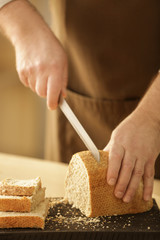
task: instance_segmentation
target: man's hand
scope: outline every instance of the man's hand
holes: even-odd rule
[[[108,144],[104,150],[109,151],[109,166],[107,176],[107,182],[111,185],[115,185],[115,196],[118,198],[122,198],[124,202],[130,202],[133,198],[140,182],[143,176],[144,186],[144,190],[143,197],[146,201],[150,199],[152,195],[154,175],[154,169],[155,161],[160,151],[160,135],[159,126],[153,117],[141,108],[138,108],[122,122],[120,124],[113,132],[110,140]]]
[[[68,74],[67,58],[62,46],[58,40],[49,28],[37,11],[27,1],[23,0],[18,0],[9,3],[0,10],[0,24],[1,28],[5,33],[12,43],[15,49],[16,57],[16,61],[17,71],[19,75],[21,81],[25,86],[29,87],[40,96],[47,98],[47,104],[50,109],[56,109],[60,95],[61,93],[64,97],[66,94],[66,90]]]
[[[57,107],[60,94],[65,95],[66,88],[67,84],[67,58],[63,49],[58,41],[54,39],[53,35],[49,31],[48,33],[42,32],[39,34],[33,33],[29,36],[27,40],[25,40],[21,43],[16,44],[15,50],[16,56],[17,70],[21,81],[25,86],[29,87],[41,97],[47,97],[47,104],[50,109],[54,109]]]

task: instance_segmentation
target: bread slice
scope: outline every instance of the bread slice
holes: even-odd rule
[[[43,229],[45,225],[45,219],[47,215],[48,209],[49,200],[48,199],[44,199],[46,200],[42,202],[36,208],[29,213],[10,212],[0,212],[0,228],[39,228]]]
[[[89,217],[106,216],[126,214],[130,214],[143,212],[147,211],[151,209],[153,205],[153,200],[147,201],[143,201],[143,185],[142,180],[136,192],[134,199],[129,203],[125,203],[120,199],[116,198],[114,194],[114,186],[109,186],[107,183],[106,178],[108,163],[108,153],[100,150],[100,160],[99,164],[93,157],[89,151],[82,151],[84,152],[77,153],[73,156],[70,162],[67,173],[65,184],[65,199],[68,203],[73,204],[73,206],[81,210],[82,213]]]
[[[31,196],[12,196],[0,195],[0,211],[6,211],[23,212],[29,212],[33,210],[40,202],[44,201],[45,195],[45,188],[41,188]]]
[[[0,193],[1,195],[14,196],[30,196],[34,194],[36,192],[41,188],[41,181],[40,177],[36,177],[38,178],[25,180],[20,180],[9,178],[5,179],[0,182]]]

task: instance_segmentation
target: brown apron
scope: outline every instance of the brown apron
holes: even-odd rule
[[[62,43],[68,55],[69,63],[69,77],[67,101],[99,149],[103,149],[109,140],[112,131],[127,115],[131,113],[145,92],[152,79],[159,69],[160,63],[160,1],[156,0],[127,0],[123,1],[95,0],[51,0],[51,7],[53,19],[53,30]],[[69,162],[73,153],[87,149],[84,145],[70,124],[59,110],[55,112],[48,112],[47,120],[48,122],[46,138],[46,157],[49,159],[55,159],[65,162]],[[160,177],[160,166],[158,165],[156,175]]]

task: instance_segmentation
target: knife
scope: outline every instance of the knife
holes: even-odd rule
[[[61,97],[60,99],[59,106],[62,111],[71,124],[78,134],[81,139],[97,161],[98,163],[100,160],[100,156],[99,152],[97,148],[85,130],[81,124],[78,119],[75,115],[70,107],[64,98]]]

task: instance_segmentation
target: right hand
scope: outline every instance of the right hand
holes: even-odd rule
[[[62,46],[57,39],[49,29],[44,29],[40,25],[38,30],[34,32],[33,31],[22,39],[15,45],[16,59],[17,71],[19,75],[21,81],[25,86],[30,87],[32,91],[36,92],[39,96],[47,98],[47,105],[49,109],[54,109],[57,107],[59,98],[61,93],[65,98],[66,92],[67,81],[68,73],[67,58]]]
[[[21,81],[24,85],[29,87],[40,96],[47,98],[47,102],[48,108],[53,109],[57,107],[60,95],[65,96],[66,94],[66,90],[68,74],[67,58],[62,46],[58,40],[40,15],[28,1],[24,0],[18,0],[16,1],[12,1],[4,6],[0,11],[0,27],[1,29],[9,39],[12,43],[15,49],[16,57],[16,61],[17,71],[19,75]]]

